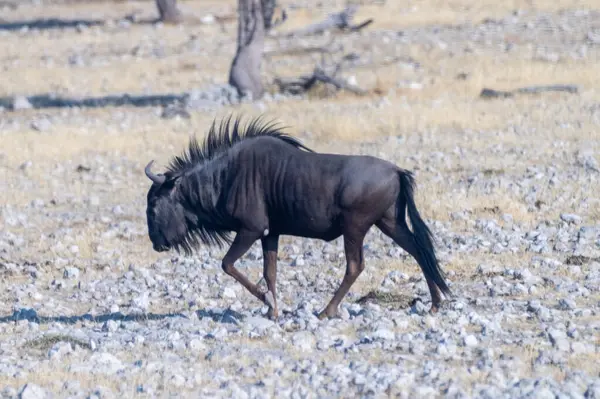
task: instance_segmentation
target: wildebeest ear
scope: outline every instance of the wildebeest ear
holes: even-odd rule
[[[181,181],[180,176],[176,176],[167,180],[163,183],[163,187],[167,190],[169,190],[169,194],[171,195],[175,193],[179,186]]]

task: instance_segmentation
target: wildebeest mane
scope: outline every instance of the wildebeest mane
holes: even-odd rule
[[[168,181],[182,175],[198,166],[210,161],[220,154],[226,151],[242,141],[258,137],[270,137],[278,139],[296,148],[311,152],[315,152],[305,146],[297,139],[284,133],[273,123],[263,123],[261,116],[251,120],[243,130],[240,126],[240,117],[235,119],[232,126],[232,115],[222,120],[218,126],[214,120],[202,145],[192,136],[187,149],[181,155],[173,157],[168,166],[165,174]],[[219,213],[220,207],[204,211],[207,218],[193,222],[190,218],[186,220],[187,225],[186,234],[172,244],[175,250],[184,252],[188,255],[192,254],[192,249],[201,242],[208,245],[215,245],[222,248],[224,244],[232,244],[231,231],[221,229],[218,221],[223,217]],[[196,192],[192,201],[198,206],[202,201]]]
[[[236,118],[233,124],[233,128],[230,132],[230,125],[232,117],[231,115],[227,118],[222,120],[217,128],[214,120],[205,139],[201,146],[195,138],[190,139],[187,152],[173,158],[167,168],[167,173],[173,176],[177,176],[194,167],[210,160],[218,154],[232,147],[241,141],[257,137],[267,136],[279,139],[297,148],[311,152],[315,152],[304,145],[297,139],[285,133],[273,123],[262,123],[262,117],[258,117],[250,121],[246,128],[242,130],[240,128],[240,117]]]
[[[222,230],[211,225],[203,224],[197,224],[190,227],[189,225],[185,236],[180,239],[181,240],[172,244],[177,253],[183,251],[189,257],[193,252],[193,248],[197,247],[200,243],[207,245],[215,245],[219,248],[223,248],[225,244],[231,245],[232,241],[231,232],[226,230]]]

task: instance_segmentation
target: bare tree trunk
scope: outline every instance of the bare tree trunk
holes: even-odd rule
[[[269,31],[272,26],[272,21],[274,13],[276,6],[276,0],[261,0],[262,13],[265,31]]]
[[[229,75],[229,83],[236,88],[240,96],[246,96],[250,94],[254,100],[263,96],[264,90],[261,78],[261,65],[265,34],[265,20],[263,14],[262,3],[274,3],[274,1],[264,0],[238,0],[238,26],[237,49],[236,54],[232,62]],[[269,8],[270,11],[269,20],[272,15],[272,9]]]
[[[182,15],[176,4],[177,0],[156,0],[156,4],[158,9],[159,15],[159,20],[166,23],[178,23],[182,21]]]

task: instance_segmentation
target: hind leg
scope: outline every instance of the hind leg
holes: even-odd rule
[[[364,233],[358,229],[352,229],[344,234],[344,246],[347,265],[345,274],[341,283],[333,297],[322,312],[318,315],[318,319],[331,318],[337,315],[338,306],[353,284],[364,269],[363,245],[363,241],[366,233]]]
[[[408,253],[416,260],[424,274],[429,290],[432,302],[431,306],[430,313],[436,313],[439,309],[441,302],[441,297],[439,289],[433,280],[426,275],[422,263],[423,263],[416,246],[413,235],[406,224],[397,224],[395,216],[387,216],[387,215],[375,224],[380,230]]]
[[[278,317],[277,295],[276,288],[277,262],[278,241],[279,236],[268,236],[261,239],[263,252],[263,276],[267,284],[268,291],[265,294],[265,299],[268,303],[269,308],[267,317],[275,321]]]

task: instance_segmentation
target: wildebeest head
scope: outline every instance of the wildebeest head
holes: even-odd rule
[[[251,122],[243,132],[240,128],[240,120],[236,119],[233,124],[233,129],[230,130],[231,117],[222,121],[218,128],[214,121],[202,145],[191,138],[187,152],[173,158],[165,174],[155,174],[151,172],[152,160],[145,168],[146,175],[153,183],[147,195],[147,219],[149,236],[155,250],[161,252],[171,249],[183,249],[186,254],[191,254],[193,247],[200,243],[208,245],[214,244],[221,247],[232,242],[231,235],[238,228],[237,221],[229,215],[223,201],[217,201],[225,189],[225,198],[230,188],[223,180],[229,176],[228,164],[237,155],[227,152],[240,142],[258,137],[266,136],[276,138],[294,146],[312,152],[293,137],[284,134],[271,124],[260,125],[260,117]],[[263,145],[258,141],[254,141],[255,145]]]
[[[147,208],[146,212],[149,236],[155,251],[162,252],[182,246],[186,249],[186,240],[188,236],[188,222],[193,221],[194,215],[185,209],[178,197],[179,183],[179,177],[160,174],[154,174],[150,169],[153,163],[153,160],[145,167],[145,174],[153,183],[147,195]]]

